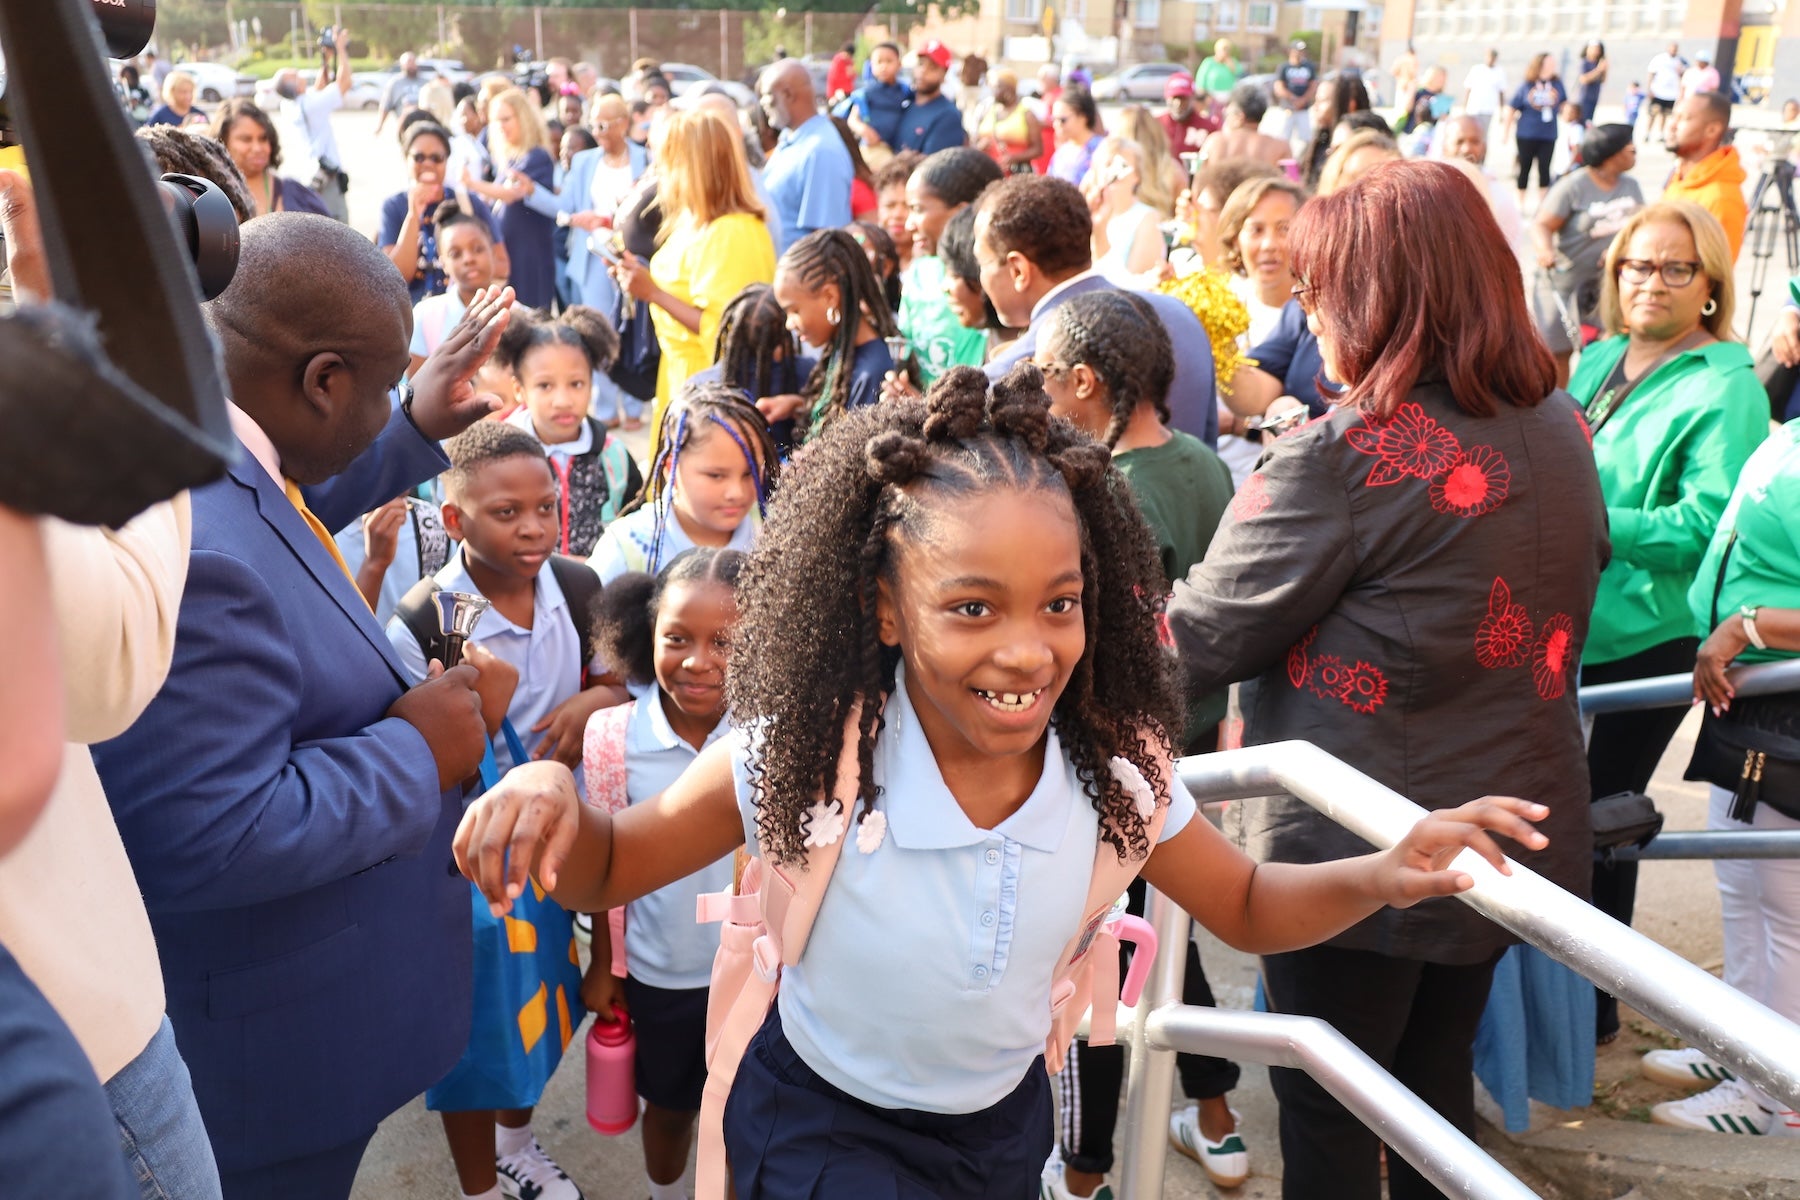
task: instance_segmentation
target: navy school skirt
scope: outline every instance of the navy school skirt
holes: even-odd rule
[[[851,1097],[815,1074],[784,1037],[777,1006],[748,1046],[725,1108],[724,1135],[737,1200],[832,1200],[853,1195],[858,1200],[1036,1200],[1042,1170],[1054,1143],[1049,1079],[1041,1057],[1010,1095],[984,1110],[965,1115],[878,1108]]]

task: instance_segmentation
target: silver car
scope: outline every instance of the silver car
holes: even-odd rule
[[[1095,80],[1090,91],[1096,101],[1161,101],[1164,96],[1164,89],[1169,79],[1177,73],[1186,73],[1186,69],[1178,64],[1166,62],[1135,64]]]

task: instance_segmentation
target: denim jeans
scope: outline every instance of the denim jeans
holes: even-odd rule
[[[194,1095],[188,1070],[179,1052],[167,1017],[144,1050],[104,1086],[117,1124],[122,1150],[144,1200],[221,1200],[222,1196],[214,1154]]]

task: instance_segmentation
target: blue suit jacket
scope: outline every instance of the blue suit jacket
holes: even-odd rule
[[[470,888],[452,866],[449,844],[462,810],[460,789],[440,793],[434,761],[420,732],[383,714],[408,686],[390,644],[354,587],[257,461],[242,451],[227,477],[193,492],[192,554],[169,681],[136,724],[121,737],[95,747],[93,754],[151,916],[166,984],[168,1009],[222,1171],[241,1171],[329,1148],[362,1136],[449,1070],[466,1046],[471,1014]],[[448,465],[398,411],[373,447],[307,500],[327,527],[337,528]]]
[[[596,308],[612,320],[617,312],[618,290],[603,260],[590,252],[588,232],[571,227],[563,231],[568,237],[568,271],[576,302]],[[594,172],[603,163],[604,151],[597,148],[575,154],[557,198],[556,208],[571,215],[589,210],[592,204],[591,193]],[[635,143],[626,141],[631,179],[638,180],[648,168],[648,151]]]
[[[1171,425],[1216,448],[1218,432],[1215,367],[1210,341],[1196,314],[1177,298],[1156,291],[1135,293],[1148,301],[1163,323],[1172,344],[1175,371],[1167,399],[1171,412]],[[1049,313],[1068,300],[1087,293],[1117,289],[1102,276],[1094,275],[1078,280],[1053,296],[1033,318],[1027,330],[989,362],[985,369],[991,380],[1001,379],[1015,364],[1033,359],[1037,337]]]

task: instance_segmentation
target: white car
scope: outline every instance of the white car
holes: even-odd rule
[[[1185,73],[1185,69],[1176,63],[1146,63],[1130,66],[1096,80],[1090,91],[1096,101],[1162,101],[1168,79],[1178,73]]]
[[[352,86],[345,99],[346,109],[374,112],[378,107],[387,75],[374,72],[354,72],[352,79]],[[255,102],[266,112],[274,113],[281,103],[274,78],[258,81],[255,91]],[[316,79],[316,72],[301,74],[309,88]]]
[[[175,65],[174,71],[187,74],[195,80],[197,100],[213,105],[231,97],[254,97],[257,81],[253,76],[240,74],[232,68],[219,63],[191,62]]]
[[[756,104],[756,94],[749,88],[734,81],[724,81],[702,68],[689,64],[674,62],[661,63],[661,73],[668,79],[673,95],[678,97],[707,85],[716,85],[724,90],[739,107],[747,107]]]

